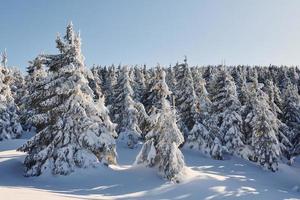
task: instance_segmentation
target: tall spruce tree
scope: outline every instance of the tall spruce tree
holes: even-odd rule
[[[101,68],[99,67],[93,66],[90,71],[91,72],[86,74],[88,74],[87,79],[88,79],[90,88],[93,90],[94,94],[94,99],[98,99],[102,97],[100,96],[103,95],[102,88],[102,83]]]
[[[300,97],[297,90],[298,90],[296,86],[291,83],[288,83],[287,87],[284,92],[283,109],[282,118],[285,123],[288,127],[292,134],[291,134],[289,138],[292,144],[291,153],[291,158],[300,154]]]
[[[248,114],[245,120],[251,127],[252,136],[251,140],[254,151],[253,160],[257,162],[265,168],[274,171],[278,170],[278,163],[281,153],[280,149],[280,145],[277,137],[279,130],[278,121],[276,117],[273,112],[272,112],[267,100],[268,96],[261,90],[262,86],[258,82],[254,82],[249,85],[250,89],[251,99],[253,108]]]
[[[7,63],[8,61],[6,49],[5,48],[4,52],[1,53],[1,66],[5,68],[7,67]]]
[[[172,92],[173,94],[176,90],[176,81],[174,69],[171,65],[166,69],[166,82],[169,88]]]
[[[186,144],[189,147],[194,149],[199,150],[205,154],[210,155],[212,152],[214,144],[215,135],[211,134],[213,133],[208,130],[209,113],[211,105],[211,101],[210,101],[208,93],[205,86],[206,83],[204,79],[201,78],[200,74],[196,74],[198,75],[194,77],[194,81],[197,95],[198,104],[197,102],[197,111],[195,115],[194,116],[195,123],[193,127],[189,133]]]
[[[116,70],[114,65],[110,65],[112,66],[106,67],[106,65],[102,71],[102,85],[103,93],[105,97],[105,104],[109,109],[109,111],[111,106],[112,106],[114,99],[114,88],[116,84],[117,80],[117,75]]]
[[[85,70],[81,50],[81,45],[80,36],[74,32],[72,22],[67,27],[66,34],[63,39],[58,36],[56,43],[59,50],[60,54],[56,55],[46,55],[47,65],[50,74],[38,90],[36,96],[44,96],[38,101],[38,105],[41,109],[40,114],[35,117],[45,122],[39,132],[18,150],[27,152],[28,153],[24,161],[26,176],[37,176],[43,173],[49,172],[53,174],[67,175],[72,172],[77,168],[84,168],[94,166],[100,162],[109,164],[116,163],[115,139],[116,133],[108,115],[108,111],[105,106],[102,97],[95,104],[93,100],[93,92],[89,86],[84,74]]]
[[[136,66],[134,68],[134,72],[133,87],[132,85],[134,93],[133,98],[134,96],[135,101],[140,102],[141,102],[142,99],[145,93],[146,89],[145,77],[143,71],[140,67]]]
[[[141,120],[145,113],[145,111],[142,104],[137,102],[133,99],[134,94],[133,90],[131,86],[133,83],[129,75],[129,70],[127,66],[126,66],[121,69],[116,86],[115,87],[115,92],[114,103],[112,107],[112,111],[113,121],[118,124],[117,127],[117,131],[119,134],[119,139],[126,142],[129,148],[134,148],[138,142],[141,137],[142,131],[140,127]]]
[[[176,122],[176,118],[174,110],[171,106],[169,101],[167,100],[167,96],[171,94],[167,85],[165,81],[165,72],[159,67],[157,74],[156,80],[156,84],[151,88],[152,95],[157,97],[157,101],[152,103],[151,116],[152,126],[150,131],[146,136],[146,141],[136,159],[135,164],[144,164],[150,167],[158,167],[160,174],[165,178],[169,180],[176,181],[180,181],[181,175],[183,174],[184,166],[184,159],[182,154],[178,147],[183,143],[184,139],[182,134],[177,126]]]
[[[194,118],[194,117],[196,110],[197,99],[194,88],[194,84],[190,69],[187,63],[186,59],[185,58],[185,63],[181,64],[177,64],[175,67],[176,84],[175,99],[175,104],[179,114],[179,125],[181,129],[184,134],[185,138],[187,137],[188,133],[193,127],[195,123]]]
[[[2,72],[5,67],[3,64],[7,64],[2,62],[2,67],[1,65],[0,68],[0,141],[10,139],[14,139],[20,137],[23,131],[19,118],[19,114],[17,105],[16,105],[9,86],[5,82],[5,76]]]
[[[25,88],[26,93],[24,95],[21,99],[22,104],[21,108],[22,112],[21,119],[23,126],[27,130],[31,130],[31,128],[39,126],[32,121],[34,115],[39,113],[35,112],[38,110],[35,106],[36,104],[35,105],[36,98],[33,98],[33,94],[34,96],[36,89],[40,86],[38,85],[43,84],[43,82],[47,75],[47,72],[43,63],[47,61],[44,59],[44,55],[39,55],[32,61],[30,61],[27,70],[28,75],[25,78],[26,85],[25,86],[26,90]]]
[[[242,128],[241,105],[236,91],[236,87],[232,77],[226,70],[225,68],[221,67],[218,72],[213,79],[211,86],[211,96],[212,106],[211,110],[210,131],[212,131],[221,142],[225,148],[227,152],[238,155],[243,156],[241,153],[243,149],[244,145],[244,140],[242,132]]]

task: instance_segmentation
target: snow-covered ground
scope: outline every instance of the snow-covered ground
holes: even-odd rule
[[[38,177],[24,177],[22,162],[24,158],[24,154],[14,150],[27,140],[23,139],[19,139],[9,141],[0,142],[0,199],[11,200],[22,200],[47,199],[51,200],[64,199],[174,199],[178,200],[183,199],[209,200],[214,199],[284,199],[289,200],[300,199],[300,159],[296,160],[295,165],[290,167],[284,164],[280,164],[279,171],[275,173],[263,170],[258,166],[238,158],[229,157],[225,160],[221,161],[213,160],[200,155],[196,152],[189,150],[183,150],[187,167],[188,174],[185,181],[179,184],[173,184],[161,179],[156,173],[155,169],[132,166],[139,149],[132,150],[118,145],[119,165],[108,168],[100,166],[96,168],[82,170],[78,170],[74,173],[68,176],[59,176],[45,175]]]

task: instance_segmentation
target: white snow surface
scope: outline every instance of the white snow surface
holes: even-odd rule
[[[81,199],[170,199],[178,200],[185,199],[205,200],[224,199],[247,199],[251,200],[260,199],[270,199],[275,200],[280,199],[291,200],[300,199],[300,160],[298,157],[292,167],[282,163],[279,166],[279,171],[275,173],[264,170],[259,166],[239,158],[233,157],[227,157],[223,160],[214,160],[204,156],[197,152],[186,149],[182,150],[185,158],[186,166],[186,179],[182,182],[178,184],[169,182],[160,178],[157,173],[157,169],[132,165],[142,145],[135,149],[130,149],[119,143],[117,147],[118,155],[118,165],[107,167],[100,165],[94,168],[82,169],[78,169],[73,173],[67,176],[55,176],[48,174],[44,174],[38,177],[24,177],[22,164],[25,154],[20,152],[16,152],[16,148],[26,142],[26,139],[17,139],[0,142],[0,199],[11,200],[33,200],[37,199],[50,200]]]

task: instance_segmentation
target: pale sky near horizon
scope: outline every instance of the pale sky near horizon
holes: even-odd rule
[[[1,21],[0,36],[0,52],[7,48],[9,64],[19,66],[24,70],[28,62],[41,52],[50,53],[57,53],[55,46],[55,40],[57,32],[64,33],[65,28],[69,21],[73,22],[75,30],[80,30],[82,39],[82,48],[86,65],[99,64],[103,65],[116,64],[146,64],[153,67],[158,63],[165,65],[174,64],[178,61],[183,61],[183,55],[187,55],[190,65],[220,64],[223,58],[228,65],[246,64],[253,65],[267,65],[271,64],[300,65],[300,0],[187,0],[183,1],[175,0],[86,0],[3,0],[0,4],[0,17]]]

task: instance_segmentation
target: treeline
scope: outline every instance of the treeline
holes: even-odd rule
[[[136,164],[144,164],[151,167],[157,166],[163,177],[174,181],[183,173],[184,159],[179,147],[193,148],[215,159],[223,159],[224,154],[234,155],[255,162],[272,171],[277,171],[280,160],[292,164],[294,157],[300,154],[300,88],[299,69],[295,67],[227,66],[189,66],[186,57],[183,63],[178,63],[174,66],[165,67],[161,66],[152,67],[140,66],[94,66],[90,69],[86,69],[81,51],[81,41],[79,35],[74,32],[72,24],[69,24],[64,38],[58,37],[56,43],[59,53],[54,55],[44,54],[39,55],[27,66],[27,74],[24,78],[18,70],[7,67],[7,55],[3,53],[0,77],[0,140],[18,138],[24,131],[35,131],[36,135],[18,149],[28,153],[24,161],[26,176],[39,175],[49,170],[54,174],[68,174],[74,171],[76,167],[84,168],[101,162],[108,165],[116,163],[116,139],[124,143],[130,148],[135,148],[139,142],[143,142],[143,146],[136,160]]]
[[[107,107],[111,108],[111,118],[122,128],[128,128],[128,124],[117,121],[130,118],[121,116],[126,116],[125,96],[129,96],[135,103],[142,104],[141,115],[144,115],[144,108],[147,114],[151,113],[151,105],[155,104],[156,100],[151,98],[153,94],[152,87],[160,80],[159,75],[160,68],[166,72],[166,83],[170,91],[168,99],[176,110],[177,124],[184,135],[186,146],[199,150],[215,159],[222,159],[224,153],[233,154],[258,163],[274,171],[278,170],[278,161],[285,157],[289,163],[300,153],[299,143],[300,137],[300,116],[299,79],[300,71],[297,67],[275,66],[264,67],[258,66],[215,66],[189,67],[186,59],[185,62],[167,67],[148,68],[144,66],[125,67],[112,65],[108,67],[94,66],[91,70],[95,79],[90,83],[96,97],[104,93]],[[136,135],[143,139],[148,133],[147,126],[143,123],[136,122]],[[124,97],[123,101],[119,97]]]

